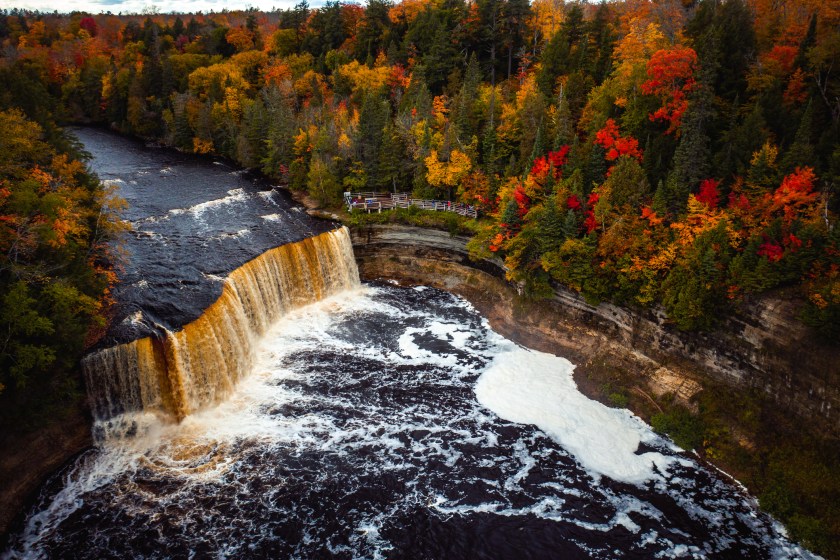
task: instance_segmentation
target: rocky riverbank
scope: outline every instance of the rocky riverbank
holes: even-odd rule
[[[501,261],[471,262],[466,251],[466,238],[450,236],[447,232],[397,225],[356,227],[351,233],[362,279],[391,279],[402,283],[429,285],[457,293],[472,302],[501,334],[528,346],[562,355],[579,364],[578,382],[585,387],[585,377],[598,363],[598,369],[622,369],[638,376],[638,390],[657,395],[671,393],[689,405],[705,380],[745,390],[757,390],[793,415],[831,434],[840,434],[840,368],[836,362],[836,349],[816,342],[796,316],[795,302],[768,297],[755,302],[723,321],[720,328],[708,333],[683,333],[670,324],[664,314],[656,310],[629,310],[605,303],[592,307],[575,293],[557,286],[553,299],[529,303],[518,296],[516,286],[506,281]]]
[[[14,522],[35,498],[39,489],[49,477],[74,457],[92,445],[91,419],[85,404],[81,398],[78,403],[64,410],[51,421],[40,427],[16,433],[4,433],[0,439],[0,511],[0,550],[2,550],[7,531],[12,530]]]

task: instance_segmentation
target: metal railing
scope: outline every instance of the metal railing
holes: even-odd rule
[[[478,210],[475,206],[447,201],[418,199],[410,198],[409,193],[391,193],[361,192],[357,193],[345,192],[344,199],[349,211],[361,210],[369,212],[376,210],[379,214],[383,209],[406,208],[413,206],[426,210],[453,212],[463,216],[474,218],[478,218]]]

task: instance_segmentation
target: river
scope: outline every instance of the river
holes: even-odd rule
[[[124,342],[153,332],[174,331],[197,317],[222,292],[221,277],[254,266],[251,259],[273,246],[318,234],[329,235],[330,246],[306,253],[309,260],[330,259],[328,265],[308,267],[327,275],[340,268],[339,280],[319,286],[317,301],[295,300],[265,327],[249,334],[247,370],[221,397],[197,403],[177,423],[164,405],[95,408],[99,444],[55,476],[45,487],[4,557],[83,558],[605,558],[814,558],[787,540],[782,529],[729,477],[703,466],[625,410],[608,408],[579,394],[572,379],[573,364],[564,359],[523,348],[499,336],[467,301],[436,289],[360,282],[352,259],[327,256],[351,254],[347,232],[311,220],[271,186],[226,167],[125,140],[103,132],[81,130],[80,135],[100,176],[136,195],[127,217],[135,226],[121,299],[129,307],[109,341]],[[248,318],[257,312],[250,307],[280,300],[239,296]],[[244,295],[242,278],[227,289]],[[285,289],[311,291],[312,281]],[[99,371],[103,384],[112,372]],[[271,262],[292,263],[285,255]],[[181,382],[195,383],[195,372]]]

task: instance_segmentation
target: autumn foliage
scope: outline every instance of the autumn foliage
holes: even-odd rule
[[[641,84],[642,93],[659,97],[663,105],[648,116],[652,120],[665,120],[669,125],[666,133],[672,133],[679,129],[682,117],[688,107],[687,94],[692,91],[696,83],[694,77],[698,64],[697,54],[691,47],[677,46],[670,49],[665,49],[655,52],[647,64],[647,71],[648,80]]]
[[[608,119],[604,127],[596,132],[595,139],[596,143],[606,150],[606,159],[611,161],[615,160],[624,155],[634,158],[640,161],[642,160],[642,153],[639,149],[637,140],[631,137],[622,137],[617,124],[614,119]]]
[[[557,284],[578,291],[592,304],[607,300],[626,306],[661,308],[676,329],[709,329],[744,302],[775,288],[801,294],[802,318],[832,344],[840,337],[840,198],[840,43],[838,2],[747,0],[663,2],[485,2],[405,0],[398,2],[300,4],[271,12],[227,10],[218,13],[121,15],[0,12],[0,144],[0,249],[3,253],[0,324],[24,350],[25,361],[13,371],[8,352],[0,358],[0,381],[9,387],[75,353],[79,336],[57,350],[58,325],[66,323],[86,332],[107,303],[106,235],[95,218],[111,214],[104,192],[87,174],[52,121],[93,123],[193,153],[221,156],[262,172],[327,206],[340,204],[345,191],[411,191],[415,197],[454,200],[477,207],[482,214],[470,247],[476,258],[503,258],[510,278],[528,298],[550,297]],[[796,519],[808,539],[820,524],[781,499],[780,513]],[[839,550],[837,538],[820,550]],[[57,310],[76,309],[68,321]]]
[[[606,299],[629,305],[662,306],[679,328],[710,328],[716,318],[744,298],[780,286],[799,285],[810,308],[809,322],[829,331],[840,309],[840,297],[834,297],[838,262],[836,231],[840,112],[840,75],[836,72],[838,12],[828,4],[809,0],[801,10],[775,8],[773,2],[729,2],[503,3],[497,11],[479,3],[410,0],[387,5],[327,3],[314,9],[305,4],[267,14],[248,11],[200,14],[2,16],[0,74],[5,87],[0,103],[16,104],[35,116],[41,103],[70,121],[94,122],[195,153],[220,155],[264,172],[325,205],[339,204],[345,191],[410,191],[418,198],[455,200],[476,207],[483,215],[473,249],[505,258],[511,279],[524,284],[524,292],[541,298],[557,282],[580,291],[592,302]],[[84,241],[90,223],[66,176],[74,175],[73,158],[34,161],[20,179],[49,210],[23,221],[6,211],[0,221],[6,247],[64,249]],[[1,185],[0,205],[18,200],[14,189]]]
[[[698,194],[696,196],[697,200],[703,203],[711,209],[715,209],[718,205],[720,196],[718,189],[720,182],[713,179],[707,179],[701,182]]]
[[[546,180],[551,175],[552,180],[559,180],[562,176],[562,168],[566,163],[570,147],[567,145],[562,147],[558,150],[549,152],[546,156],[542,156],[536,159],[530,171],[530,175],[537,181],[542,182]]]
[[[98,182],[88,175],[85,166],[70,154],[60,152],[46,141],[42,127],[27,118],[18,110],[0,112],[0,193],[0,326],[5,335],[0,350],[0,394],[4,389],[17,395],[29,385],[45,383],[75,365],[91,332],[102,325],[104,314],[110,302],[109,291],[115,280],[109,242],[121,227],[116,215],[119,205]]]

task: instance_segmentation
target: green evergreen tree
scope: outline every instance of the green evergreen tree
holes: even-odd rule
[[[541,118],[535,134],[530,158],[529,165],[537,158],[545,155],[548,151],[545,139],[544,120]]]
[[[782,159],[780,166],[781,170],[786,174],[794,171],[796,167],[802,167],[806,166],[815,167],[818,162],[815,156],[815,148],[812,142],[813,130],[813,102],[809,101],[800,121],[800,124],[795,136],[794,140]]]
[[[360,62],[369,58],[374,59],[380,51],[384,50],[385,45],[388,44],[390,27],[391,23],[388,14],[394,4],[389,0],[368,0],[366,8],[355,37],[355,58]]]
[[[359,122],[355,142],[357,159],[362,162],[369,181],[369,186],[371,190],[376,184],[381,184],[383,180],[378,174],[378,166],[383,138],[383,134],[390,117],[390,104],[380,95],[371,92],[365,95],[359,115]]]
[[[634,158],[623,156],[618,159],[605,183],[608,188],[610,204],[618,208],[629,205],[634,211],[652,194],[645,172],[639,163]]]
[[[689,193],[696,190],[702,180],[711,177],[711,142],[707,132],[710,122],[714,117],[713,98],[708,85],[701,82],[698,88],[689,97],[689,107],[684,116],[679,143],[675,151],[673,167],[664,184],[664,191],[657,193],[657,202],[664,207],[659,210],[666,210],[676,216],[682,213],[686,206]]]
[[[541,55],[540,60],[541,67],[536,79],[538,87],[547,98],[553,98],[557,79],[560,76],[568,73],[569,68],[568,64],[571,51],[570,42],[566,31],[558,31],[551,39]]]
[[[347,39],[347,33],[342,20],[342,6],[337,0],[328,0],[323,6],[315,10],[306,23],[306,33],[303,37],[301,48],[315,57],[322,61],[327,52],[338,48]]]
[[[745,116],[741,123],[737,123],[737,111],[733,110],[733,115],[730,127],[721,137],[721,147],[715,157],[715,169],[723,178],[730,178],[736,175],[742,175],[747,172],[753,153],[761,148],[769,137],[767,125],[760,104],[755,103],[752,108]]]
[[[383,130],[375,185],[378,190],[391,190],[395,192],[404,190],[408,175],[410,159],[405,152],[405,145],[400,135],[390,121]]]
[[[566,98],[564,89],[562,86],[559,91],[556,116],[555,117],[555,131],[552,146],[555,151],[565,145],[571,145],[575,139],[574,130],[574,124],[568,102]]]

